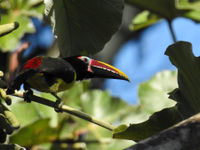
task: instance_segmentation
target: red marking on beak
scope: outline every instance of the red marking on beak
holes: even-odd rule
[[[106,70],[115,74],[117,74],[122,77],[124,77],[122,78],[128,81],[130,81],[128,77],[125,75],[127,74],[125,74],[120,70],[106,63],[99,61],[98,61],[91,59],[90,64],[89,65],[93,67],[99,68],[105,70]]]
[[[95,67],[104,69],[114,72],[118,73],[117,72],[116,68],[115,68],[112,66],[103,62],[94,60],[95,59],[91,59],[91,61],[89,65]]]

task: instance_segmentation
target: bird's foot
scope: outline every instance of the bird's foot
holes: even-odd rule
[[[51,92],[52,95],[57,99],[54,106],[54,110],[57,112],[62,112],[62,109],[61,108],[63,104],[62,100],[55,94],[57,93]]]
[[[57,99],[54,106],[54,110],[59,113],[60,112],[62,112],[61,106],[62,108],[63,102],[59,99]]]
[[[30,103],[31,101],[29,97],[30,96],[34,95],[33,94],[33,91],[31,90],[26,90],[24,93],[24,101]]]

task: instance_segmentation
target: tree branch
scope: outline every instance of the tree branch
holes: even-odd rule
[[[200,135],[200,113],[197,114],[175,125],[170,128],[165,130],[158,134],[148,138],[129,148],[127,149],[130,150],[161,150],[159,149],[166,150],[200,150],[200,141],[199,143]]]
[[[113,131],[115,127],[115,126],[103,121],[99,120],[94,117],[90,116],[90,115],[75,109],[70,107],[66,105],[61,104],[58,109],[59,109],[60,112],[64,112],[68,113],[72,115],[88,121],[92,123],[96,124],[102,127],[111,131]],[[51,101],[47,99],[43,98],[33,95],[28,95],[28,98],[32,101],[45,105],[50,107],[55,108],[56,104],[56,102]],[[24,92],[16,92],[12,95],[14,96],[21,97],[19,98],[24,98]]]

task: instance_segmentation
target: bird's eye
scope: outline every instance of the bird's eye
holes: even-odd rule
[[[90,60],[90,58],[84,56],[80,58],[82,59],[81,60],[88,64],[89,64]]]

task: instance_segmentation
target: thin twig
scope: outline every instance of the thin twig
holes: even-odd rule
[[[170,31],[170,32],[172,36],[172,37],[174,44],[177,40],[172,26],[172,21],[171,20],[167,20]]]
[[[66,105],[61,104],[58,109],[59,109],[60,112],[66,112],[70,114],[80,118],[86,120],[90,122],[98,125],[102,127],[111,131],[113,131],[115,128],[115,126],[103,121],[99,120],[94,117],[90,116],[90,115],[75,109],[70,107]],[[32,101],[42,104],[46,105],[50,107],[55,108],[56,104],[56,102],[51,101],[47,99],[33,95],[28,95],[28,98]],[[24,98],[24,93],[22,92],[16,92],[12,95],[15,96],[19,97]]]

